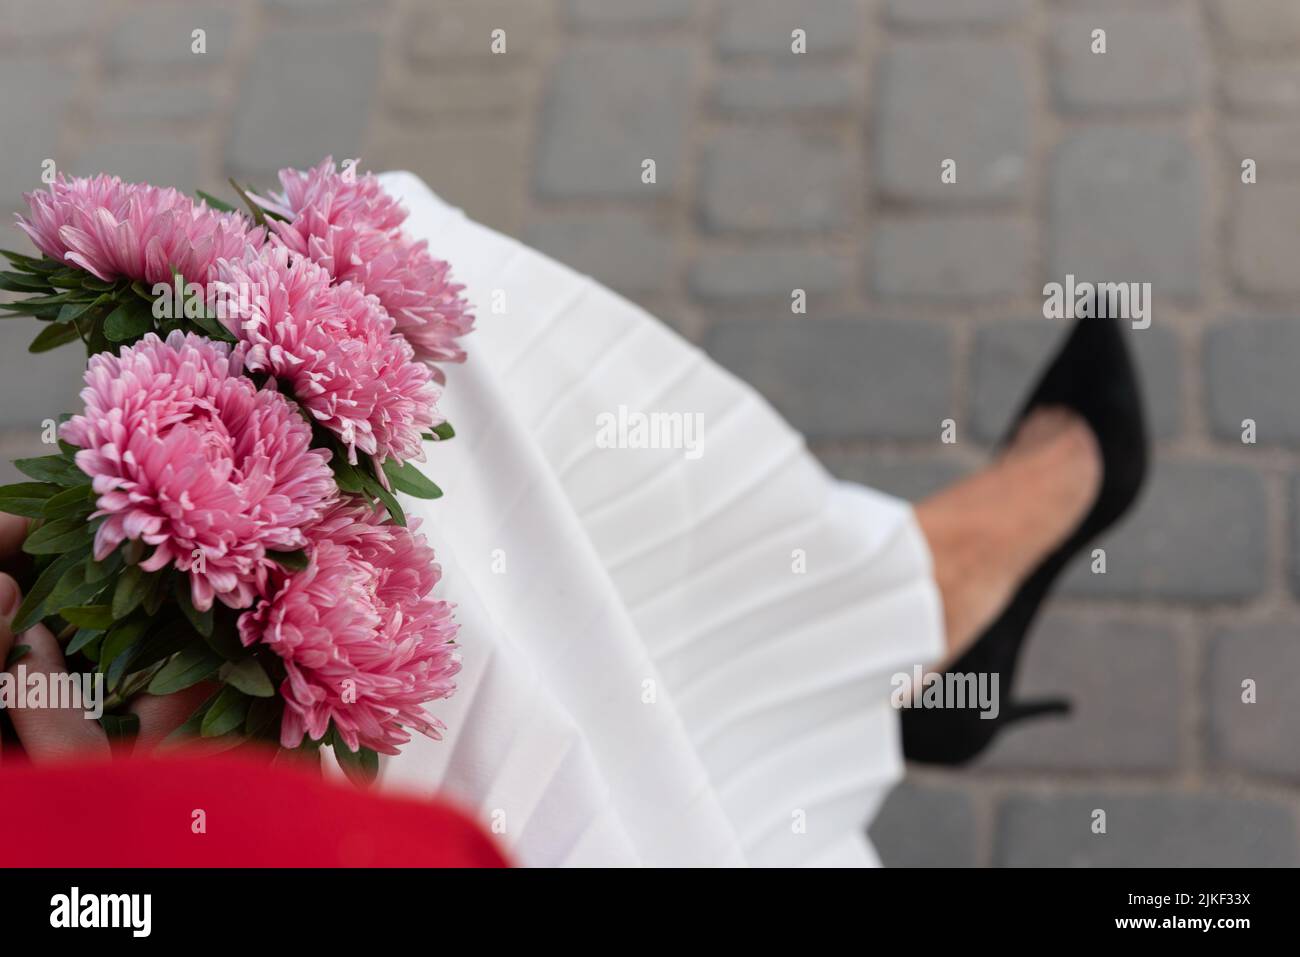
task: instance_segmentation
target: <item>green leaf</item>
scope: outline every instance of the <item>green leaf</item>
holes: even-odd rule
[[[200,731],[202,737],[216,737],[232,732],[242,725],[248,713],[249,699],[235,687],[227,685],[220,692],[202,720]]]
[[[97,663],[102,645],[104,635],[101,631],[84,644],[79,652],[89,661],[93,663]]]
[[[285,220],[284,216],[264,208],[253,199],[246,189],[240,186],[236,180],[231,177],[228,181],[249,209],[250,214],[256,224],[260,226],[266,226],[268,218]]]
[[[28,255],[0,248],[0,255],[7,259],[14,268],[30,271],[43,271],[41,264],[42,260]],[[49,268],[61,268],[62,265],[51,260],[44,260],[52,264]]]
[[[65,655],[71,655],[80,651],[102,635],[102,630],[91,628],[80,628],[69,642],[65,650]]]
[[[110,691],[114,689],[143,640],[151,624],[147,617],[133,617],[114,626],[106,635],[100,652],[99,669],[106,672],[107,683]]]
[[[211,605],[207,611],[201,612],[196,609],[192,600],[192,593],[188,576],[181,575],[173,578],[175,600],[186,618],[199,634],[207,638],[212,636],[214,613]]]
[[[22,545],[22,550],[31,555],[52,554],[61,554],[80,545],[87,544],[92,540],[94,533],[92,526],[83,519],[75,516],[49,522],[29,533]]]
[[[227,610],[223,607],[220,614],[215,615],[211,634],[205,636],[208,647],[225,661],[238,661],[249,656],[253,653],[244,646],[240,638],[237,625],[238,615]]]
[[[64,304],[70,302],[79,297],[71,291],[56,292],[46,295],[35,296],[24,300],[24,306],[31,308],[40,308],[53,306],[60,307]],[[59,310],[55,309],[55,318]]]
[[[17,272],[0,272],[0,289],[17,292],[42,292],[48,290],[51,286],[44,279],[28,274]]]
[[[375,483],[373,491],[376,496],[384,505],[391,519],[395,524],[405,527],[407,523],[405,514],[396,498],[387,490]]]
[[[43,511],[44,518],[51,520],[76,517],[86,521],[95,504],[96,497],[89,486],[79,486],[62,491],[46,500]]]
[[[11,624],[11,629],[15,634],[23,632],[44,617],[44,608],[47,601],[65,575],[79,566],[85,556],[84,552],[79,555],[74,552],[59,557],[46,568],[27,592]]]
[[[60,492],[61,486],[52,483],[40,482],[20,482],[0,487],[0,511],[16,515],[36,518],[44,516],[44,506],[49,499]]]
[[[163,742],[167,744],[173,744],[186,738],[198,735],[202,726],[202,722],[208,711],[220,695],[219,691],[212,695],[197,708],[184,723],[168,735]]]
[[[253,697],[262,698],[274,696],[275,692],[274,686],[262,665],[254,656],[228,666],[224,671],[224,682]]]
[[[112,612],[114,619],[125,618],[142,602],[150,585],[149,576],[137,565],[130,565],[119,576],[113,593]]]
[[[42,616],[51,614],[62,609],[95,603],[107,584],[102,581],[86,581],[86,565],[85,560],[91,545],[87,545],[69,554],[80,558],[62,575],[45,602],[45,609]]]
[[[187,321],[193,324],[203,333],[214,340],[234,343],[238,341],[237,337],[217,319],[205,315],[203,316],[187,317]]]
[[[334,474],[336,484],[341,491],[353,494],[359,494],[364,491],[365,486],[361,471],[355,466],[347,462],[344,457],[335,453],[330,460],[330,466]]]
[[[102,297],[85,301],[68,303],[62,306],[58,315],[58,322],[74,322],[86,312],[97,305],[101,304]]]
[[[104,630],[112,626],[115,620],[110,605],[84,605],[64,608],[59,610],[59,615],[69,623],[76,626],[80,629],[95,631]],[[69,645],[69,652],[77,650]]]
[[[196,190],[196,195],[206,203],[211,208],[220,212],[232,212],[236,211],[236,207],[229,204],[202,190]]]
[[[46,279],[51,286],[71,290],[81,290],[85,273],[73,269],[65,268],[45,274]]]
[[[132,660],[133,670],[139,671],[153,666],[190,646],[202,644],[199,637],[178,617],[173,614],[164,617],[151,619],[152,628],[135,653]]]
[[[81,336],[74,322],[55,322],[41,330],[28,346],[28,352],[34,354],[46,352],[65,344],[79,340]]]
[[[284,568],[291,571],[298,571],[307,568],[309,564],[309,558],[305,549],[299,549],[294,551],[279,551],[267,550],[266,556]]]
[[[146,589],[141,604],[143,609],[148,615],[152,616],[158,613],[167,594],[169,581],[172,576],[172,568],[165,568],[149,575]]]
[[[121,551],[115,551],[101,561],[94,561],[92,557],[87,564],[84,580],[88,583],[101,581],[117,573],[124,563]]]
[[[442,490],[424,475],[414,463],[399,464],[390,459],[384,463],[383,468],[393,488],[422,499],[435,499],[442,496]]]
[[[27,655],[31,650],[31,646],[23,644],[18,644],[11,647],[4,666],[6,671],[11,668]]]
[[[244,728],[245,735],[251,739],[266,740],[278,742],[280,725],[283,712],[283,700],[278,695],[267,698],[256,698],[250,702]]]
[[[84,486],[90,485],[90,477],[83,472],[71,461],[62,455],[51,455],[34,458],[26,458],[14,460],[13,465],[20,471],[39,482],[49,482],[63,487]]]
[[[456,434],[450,422],[443,422],[432,430],[432,434],[439,440],[447,440],[453,438]]]
[[[129,302],[121,305],[110,313],[103,325],[103,333],[110,342],[123,342],[138,338],[153,329],[153,318],[150,310],[139,303]]]
[[[195,644],[180,651],[151,681],[148,687],[149,693],[157,695],[170,694],[192,686],[211,676],[224,661],[221,657],[205,646]]]
[[[378,754],[371,749],[363,747],[357,752],[352,752],[336,734],[334,742],[334,754],[342,770],[351,781],[359,786],[367,786],[377,777],[379,766]]]
[[[138,715],[129,712],[124,714],[104,714],[99,719],[101,726],[110,740],[132,740],[136,738],[140,729],[140,723]]]

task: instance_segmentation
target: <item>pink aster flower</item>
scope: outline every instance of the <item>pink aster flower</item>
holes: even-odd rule
[[[102,353],[91,357],[85,374],[84,411],[61,426],[60,437],[79,448],[75,463],[91,478],[102,523],[95,536],[94,557],[103,560],[125,540],[138,540],[154,548],[140,567],[153,572],[170,564],[189,575],[193,603],[202,611],[211,607],[214,596],[233,608],[248,607],[264,589],[269,571],[278,567],[267,551],[293,551],[307,546],[305,528],[320,519],[336,492],[326,452],[310,449],[311,429],[286,398],[271,390],[258,390],[225,345],[175,331],[164,342],[152,333],[117,355]]]
[[[322,739],[332,722],[339,735],[353,751],[362,746],[393,755],[410,739],[408,728],[438,739],[444,724],[424,711],[426,702],[451,696],[460,663],[453,644],[457,630],[451,605],[431,596],[441,574],[432,549],[415,530],[384,522],[381,515],[364,506],[340,503],[331,509],[311,534],[314,542],[308,567],[298,572],[274,572],[268,597],[239,618],[239,630],[244,646],[263,643],[284,660],[287,676],[279,691],[286,705],[281,727],[281,745],[296,748],[305,736]]]
[[[289,383],[297,400],[319,423],[338,435],[355,463],[357,449],[372,456],[381,463],[390,457],[400,462],[423,458],[422,433],[442,422],[436,408],[438,390],[427,367],[416,361],[410,345],[394,332],[394,322],[375,299],[350,283],[332,286],[326,269],[281,247],[271,247],[239,261],[220,261],[215,268],[212,287],[225,323],[240,340],[244,365],[251,372],[266,372]]]
[[[218,212],[174,189],[122,182],[119,178],[102,175],[89,178],[60,178],[46,191],[26,194],[30,216],[19,218],[19,225],[41,251],[52,258],[86,270],[105,281],[126,278],[148,282],[171,282],[173,268],[192,281],[203,281],[216,259],[242,256],[246,247],[261,247],[265,231],[251,228],[248,219],[236,213]]]
[[[466,355],[455,340],[471,331],[474,319],[461,293],[464,287],[451,281],[449,264],[430,255],[425,241],[414,242],[399,229],[408,213],[384,191],[374,175],[348,176],[338,173],[332,160],[328,159],[311,171],[282,170],[279,176],[284,191],[263,201],[266,207],[287,220],[272,220],[273,240],[323,266],[337,282],[354,281],[367,293],[376,296],[395,321],[397,331],[409,341],[420,359],[437,362],[461,362]]]

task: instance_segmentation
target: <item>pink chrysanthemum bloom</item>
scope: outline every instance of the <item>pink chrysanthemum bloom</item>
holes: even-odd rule
[[[320,740],[332,724],[352,751],[363,745],[381,753],[396,754],[412,729],[437,739],[444,724],[423,710],[426,702],[451,696],[460,663],[453,644],[457,630],[452,605],[431,596],[441,574],[432,549],[415,530],[385,522],[380,514],[362,505],[339,503],[311,533],[314,542],[309,567],[297,572],[274,572],[268,597],[239,618],[239,630],[244,645],[265,644],[284,660],[287,676],[279,691],[286,705],[281,727],[281,744],[288,749],[299,745],[305,735]]]
[[[127,278],[151,283],[172,281],[173,268],[191,281],[203,281],[216,259],[243,256],[246,247],[259,248],[265,239],[263,229],[251,229],[249,220],[238,213],[216,211],[174,189],[122,182],[119,178],[102,175],[89,178],[59,178],[48,191],[25,194],[30,216],[19,218],[19,225],[41,251],[52,258],[86,270],[105,281]]]
[[[318,520],[337,494],[326,452],[310,448],[311,429],[288,400],[273,390],[258,390],[225,345],[175,331],[165,342],[152,333],[117,355],[102,353],[91,357],[85,375],[84,414],[73,417],[60,428],[61,438],[79,448],[75,463],[91,478],[102,523],[95,536],[94,557],[104,559],[125,540],[140,540],[154,549],[140,567],[153,572],[170,564],[189,575],[194,606],[208,610],[215,597],[233,608],[247,608],[264,588],[269,570],[278,567],[266,552],[298,550],[308,545],[304,529]]]
[[[427,367],[416,361],[410,345],[394,333],[393,320],[375,300],[350,283],[333,286],[324,268],[281,247],[270,247],[242,260],[218,262],[211,289],[226,326],[240,339],[244,367],[252,372],[266,372],[289,383],[296,398],[317,421],[340,437],[354,463],[358,449],[381,463],[390,457],[399,462],[423,458],[422,433],[442,422],[436,407],[438,390]]]
[[[473,317],[461,293],[464,287],[451,281],[449,264],[430,255],[425,241],[413,241],[399,230],[408,213],[384,191],[374,175],[348,176],[338,173],[332,160],[327,158],[319,167],[306,171],[287,169],[279,173],[283,191],[261,202],[269,209],[287,220],[271,220],[272,240],[321,264],[337,282],[352,281],[377,298],[396,322],[397,331],[409,341],[420,359],[436,362],[461,362],[466,355],[455,339],[472,331]]]

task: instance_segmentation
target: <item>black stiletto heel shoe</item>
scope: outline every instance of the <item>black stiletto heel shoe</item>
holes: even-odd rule
[[[1009,697],[1020,650],[1036,613],[1060,572],[1078,552],[1118,520],[1135,501],[1148,469],[1148,443],[1139,383],[1117,319],[1080,318],[1024,405],[1004,443],[1009,442],[1020,422],[1034,409],[1045,406],[1067,406],[1082,417],[1095,434],[1102,456],[1103,480],[1095,502],[1075,531],[1028,576],[999,617],[948,670],[955,674],[997,674],[999,695]],[[906,709],[902,711],[903,751],[908,759],[925,763],[961,764],[978,755],[1001,729],[1026,718],[1069,711],[1069,702],[1057,699],[1032,702],[1014,702],[1002,708],[995,719],[981,718],[977,709]]]

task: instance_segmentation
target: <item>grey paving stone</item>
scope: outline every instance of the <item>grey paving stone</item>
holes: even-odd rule
[[[1234,281],[1247,293],[1264,297],[1291,297],[1300,290],[1300,271],[1296,270],[1294,252],[1300,245],[1300,183],[1271,182],[1248,184],[1236,182],[1231,187],[1232,211],[1229,254]]]
[[[1063,11],[1053,19],[1051,64],[1057,102],[1067,111],[1163,109],[1188,107],[1200,100],[1206,87],[1209,61],[1198,21],[1190,7],[1175,7],[1166,9],[1095,11]],[[1092,30],[1100,28],[1107,31],[1106,53],[1092,52]]]
[[[88,5],[82,0],[0,0],[0,47],[7,48],[21,47],[29,50],[37,46],[65,42],[98,29],[105,11],[101,4]]]
[[[927,786],[907,779],[890,793],[870,827],[869,836],[884,864],[889,867],[972,867],[977,865],[976,852],[975,814],[970,796],[957,788]]]
[[[1011,421],[1039,375],[1069,333],[1073,323],[1038,317],[1023,321],[1001,321],[979,327],[972,356],[971,387],[971,423],[976,437],[992,443],[1003,439]],[[1155,437],[1170,438],[1180,433],[1183,415],[1179,346],[1177,336],[1169,329],[1156,324],[1154,317],[1151,328],[1136,330],[1126,325],[1125,333],[1137,359],[1142,380],[1148,428]]]
[[[261,5],[273,15],[286,16],[320,16],[352,13],[354,14],[373,15],[386,9],[392,0],[261,0]]]
[[[876,490],[915,502],[927,497],[950,485],[968,471],[955,462],[931,459],[901,458],[876,452],[860,452],[822,451],[818,456],[831,473],[840,479],[857,482]]]
[[[306,167],[317,164],[327,154],[339,159],[360,157],[379,66],[379,36],[367,31],[308,32],[300,30],[276,30],[263,36],[242,83],[234,115],[234,126],[226,153],[227,166],[242,175],[266,175],[286,166]]]
[[[823,231],[848,226],[853,205],[846,200],[856,192],[851,188],[852,156],[842,139],[825,134],[766,129],[762,130],[730,130],[718,134],[705,146],[698,194],[699,210],[705,227],[714,231]]]
[[[1177,134],[1135,128],[1099,127],[1069,135],[1059,146],[1053,159],[1050,179],[1049,280],[1062,282],[1068,273],[1080,280],[1152,282],[1154,295],[1193,300],[1200,295],[1203,184],[1200,161],[1185,138]]]
[[[791,309],[793,290],[802,289],[808,295],[807,314],[815,315],[818,294],[834,295],[848,288],[852,282],[853,263],[845,256],[812,251],[802,246],[778,243],[736,250],[707,250],[694,256],[688,279],[691,294],[704,302],[720,304],[769,301],[774,311]]]
[[[523,211],[528,173],[528,154],[525,128],[517,124],[486,123],[467,125],[436,123],[430,125],[406,124],[399,128],[391,128],[372,142],[369,165],[375,169],[407,169],[419,175],[441,198],[464,209],[471,218],[509,235],[517,235],[523,226]]]
[[[1204,342],[1207,411],[1214,433],[1226,441],[1241,442],[1243,432],[1243,419],[1255,420],[1257,444],[1300,444],[1300,395],[1297,391],[1296,377],[1300,364],[1300,322],[1289,320],[1246,320],[1218,325],[1207,331]]]
[[[4,356],[3,399],[0,403],[0,430],[21,431],[39,434],[45,419],[58,419],[59,414],[80,409],[78,394],[83,386],[82,379],[86,358],[84,348],[71,344],[45,353],[30,355],[26,348],[42,327],[36,320],[24,318],[0,320],[0,356]]]
[[[950,0],[886,0],[886,14],[888,23],[912,27],[947,26],[983,26],[1004,24],[1018,20],[1025,15],[1029,8],[1029,0],[964,0],[957,2]]]
[[[833,115],[853,111],[865,96],[863,83],[854,70],[835,64],[826,64],[813,61],[806,65],[794,66],[742,63],[721,70],[713,88],[713,106],[722,113],[747,117],[755,115],[797,113],[802,117],[819,114]]]
[[[1290,502],[1293,532],[1291,541],[1290,564],[1292,587],[1295,594],[1300,595],[1300,476],[1297,476],[1293,482]]]
[[[1300,710],[1296,706],[1294,690],[1300,683],[1300,630],[1294,621],[1245,625],[1219,631],[1210,644],[1207,669],[1208,741],[1210,757],[1216,766],[1250,773],[1255,772],[1300,782],[1300,751],[1295,744],[1300,737]],[[1243,681],[1253,681],[1254,702],[1244,701]]]
[[[622,293],[631,295],[661,293],[673,284],[675,261],[673,238],[665,229],[646,218],[626,213],[552,216],[530,222],[524,233],[525,242]]]
[[[187,143],[172,141],[151,141],[140,139],[127,141],[100,141],[81,153],[70,167],[70,172],[77,175],[92,175],[102,172],[108,172],[134,182],[148,182],[157,186],[169,186],[191,193],[197,184],[200,155],[198,147]]]
[[[1240,181],[1241,162],[1246,159],[1255,160],[1256,176],[1259,183],[1271,182],[1279,178],[1292,177],[1300,173],[1300,123],[1285,121],[1274,121],[1245,119],[1227,124],[1221,134],[1224,149],[1227,154],[1231,168],[1237,173]]]
[[[420,5],[404,29],[408,52],[415,62],[436,67],[455,61],[476,61],[486,67],[495,68],[537,56],[547,32],[547,5],[509,0],[478,0],[450,2],[444,1],[434,4]],[[497,29],[504,31],[504,52],[494,52],[494,33]]]
[[[77,81],[77,71],[47,60],[24,60],[6,57],[0,60],[0,128],[20,135],[6,135],[4,145],[0,152],[0,208],[6,222],[12,222],[9,212],[23,207],[22,194],[44,186],[41,181],[43,161],[53,158],[60,165],[64,158],[57,154],[59,131]]]
[[[479,69],[451,72],[444,70],[409,72],[387,92],[387,102],[400,116],[446,124],[453,120],[488,115],[504,115],[517,114],[531,109],[531,91],[539,81],[534,70],[520,69]]]
[[[795,5],[783,0],[727,0],[721,11],[717,39],[717,50],[725,56],[737,55],[808,56],[849,52],[854,49],[861,26],[859,13],[854,0],[803,0]],[[792,54],[792,32],[795,28],[805,30],[806,54]]]
[[[995,849],[995,863],[1004,866],[1055,867],[1157,866],[1174,867],[1231,866],[1294,866],[1300,861],[1294,817],[1286,807],[1275,803],[1209,794],[1185,794],[1168,792],[1134,795],[1099,792],[1042,797],[1021,796],[1008,799],[1000,810]],[[1092,834],[1093,809],[1106,811],[1106,834]]]
[[[1262,62],[1241,61],[1225,65],[1220,80],[1220,95],[1229,108],[1237,113],[1280,114],[1293,114],[1300,110],[1300,70],[1290,61],[1270,61]]]
[[[877,83],[874,131],[877,189],[887,199],[949,204],[996,201],[1024,201],[1032,110],[1027,87],[1028,63],[1024,47],[1010,43],[947,38],[938,40],[897,40],[881,56]],[[956,182],[942,182],[942,164],[950,158],[956,165]]]
[[[1053,613],[1038,621],[1026,646],[1014,688],[1001,687],[998,694],[1004,708],[1013,700],[1064,697],[1073,701],[1069,716],[1027,722],[1000,736],[981,763],[987,767],[1071,771],[1170,771],[1178,769],[1185,744],[1179,705],[1190,680],[1190,669],[1180,656],[1174,633],[1168,627],[1136,619]]]
[[[106,63],[111,69],[168,68],[174,70],[186,67],[206,70],[221,63],[230,54],[235,22],[229,8],[185,5],[178,7],[141,11],[119,19],[110,36],[105,55]],[[193,51],[194,38],[192,32],[202,28],[206,34],[206,52],[198,53]]]
[[[205,121],[214,108],[213,94],[207,86],[195,84],[170,84],[162,85],[149,81],[126,81],[107,88],[100,92],[92,118],[101,125],[112,127],[122,124],[153,125],[172,124],[182,121],[196,124]]]
[[[1115,530],[1084,552],[1064,580],[1064,591],[1079,596],[1133,599],[1167,599],[1191,604],[1243,600],[1260,594],[1268,575],[1268,517],[1263,480],[1255,470],[1238,466],[1157,461],[1136,508]],[[1107,573],[1093,574],[1090,567],[1092,547],[1105,548]]]
[[[1209,7],[1212,28],[1235,50],[1259,53],[1281,53],[1300,46],[1300,7],[1290,0],[1210,0]]]
[[[601,42],[571,45],[554,65],[541,121],[535,166],[535,189],[542,197],[554,198],[591,196],[653,198],[670,193],[681,179],[685,132],[692,97],[692,57],[685,45]],[[657,183],[642,183],[642,164],[644,159],[655,159]]]
[[[904,219],[889,217],[878,219],[872,238],[873,248],[870,258],[871,286],[879,296],[893,299],[959,302],[1012,298],[1029,292],[1031,236],[1027,223],[1017,218],[988,214],[965,214]]]
[[[566,10],[570,20],[580,26],[598,26],[639,27],[655,25],[676,24],[689,19],[696,5],[690,0],[656,0],[649,2],[642,0],[568,0]]]
[[[950,343],[947,329],[921,321],[824,320],[816,319],[743,319],[718,322],[712,329],[706,346],[715,358],[759,389],[792,424],[811,438],[861,437],[938,438],[943,420],[951,415]]]

